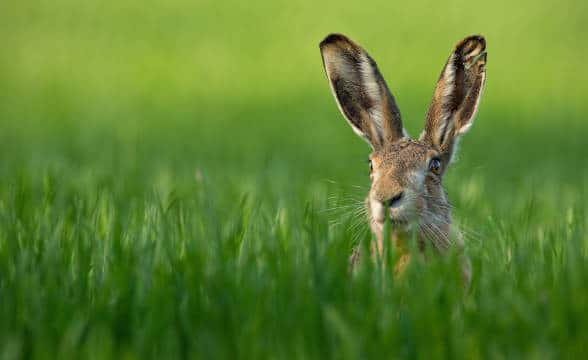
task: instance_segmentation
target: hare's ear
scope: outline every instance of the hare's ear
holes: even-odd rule
[[[342,113],[356,133],[368,141],[374,149],[380,148],[384,143],[393,142],[403,137],[403,130],[400,113],[390,92],[374,61],[365,50],[345,36],[340,34],[331,34],[320,43],[320,47],[324,67],[334,96]]]
[[[451,160],[458,137],[469,130],[473,122],[482,93],[485,80],[486,48],[485,39],[481,36],[469,36],[458,43],[449,58],[443,70],[437,83],[432,102],[428,111],[424,131],[420,139],[431,144],[440,150],[446,164]]]

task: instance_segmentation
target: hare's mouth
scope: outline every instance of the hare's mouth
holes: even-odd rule
[[[395,229],[408,232],[412,228],[413,222],[410,221],[406,219],[398,219],[391,216],[390,218],[390,222],[393,229]]]
[[[395,208],[388,208],[387,214],[392,224],[396,224],[400,225],[404,224],[406,225],[410,223],[412,221],[410,221],[413,216],[411,216],[412,212],[406,207],[408,206],[401,206],[403,207]]]
[[[388,220],[391,226],[391,229],[396,232],[407,232],[405,233],[411,232],[414,227],[415,222],[390,216],[389,215]],[[373,226],[373,231],[378,232],[383,231],[385,224],[386,220],[385,218],[381,220],[377,219],[374,219]]]
[[[388,220],[392,226],[397,227],[408,227],[415,222],[410,219],[409,216],[393,211],[389,211],[379,218],[375,219],[378,224],[382,226]],[[387,214],[387,219],[386,218]]]

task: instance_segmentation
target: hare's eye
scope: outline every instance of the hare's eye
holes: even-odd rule
[[[371,159],[368,159],[369,166],[370,172],[371,174],[373,171],[373,164]]]
[[[429,170],[434,173],[438,175],[440,174],[441,170],[441,162],[439,158],[432,158],[429,164]]]

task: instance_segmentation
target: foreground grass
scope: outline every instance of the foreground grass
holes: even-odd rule
[[[502,115],[488,111],[480,115],[479,126],[462,145],[463,151],[446,182],[459,221],[466,233],[475,276],[470,291],[463,292],[453,257],[424,264],[416,263],[401,281],[367,261],[352,278],[346,273],[347,259],[353,243],[371,241],[363,220],[350,215],[366,191],[365,144],[349,141],[351,135],[341,119],[333,124],[320,115],[298,117],[298,124],[324,123],[311,138],[293,141],[285,134],[257,128],[267,141],[253,146],[251,139],[234,138],[230,147],[202,129],[180,119],[155,126],[154,119],[125,126],[94,126],[90,132],[70,124],[36,137],[24,128],[5,128],[2,154],[0,189],[0,337],[4,356],[45,358],[191,356],[206,358],[315,357],[355,358],[388,356],[412,358],[553,357],[577,357],[585,353],[588,330],[588,245],[586,235],[586,170],[579,165],[583,160],[582,128],[559,133],[532,128],[488,126],[488,122]],[[253,121],[261,116],[279,117],[263,108],[225,113],[230,118]],[[315,138],[333,142],[317,154]],[[325,104],[306,102],[311,113]],[[506,130],[512,136],[499,138]],[[282,117],[286,124],[295,118]]]

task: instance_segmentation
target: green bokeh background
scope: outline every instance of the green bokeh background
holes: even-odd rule
[[[0,349],[5,357],[150,357],[159,355],[205,357],[378,357],[383,352],[395,358],[518,357],[549,358],[584,354],[588,335],[588,240],[585,235],[588,170],[586,156],[588,75],[587,68],[588,3],[584,1],[320,1],[41,1],[0,2],[0,324]],[[370,263],[352,280],[345,273],[346,257],[357,238],[369,240],[364,224],[346,211],[367,192],[367,145],[355,136],[338,112],[323,72],[318,44],[330,32],[343,32],[364,46],[376,60],[401,109],[405,126],[413,136],[420,132],[437,77],[455,42],[477,32],[486,36],[488,56],[486,88],[474,126],[461,143],[458,160],[444,180],[457,217],[466,231],[475,274],[472,290],[464,296],[444,263],[417,270],[401,285],[386,275],[376,275]]]
[[[517,165],[540,171],[564,153],[556,139],[539,139],[531,134],[536,131],[567,139],[562,146],[581,140],[588,76],[584,70],[587,6],[581,1],[507,2],[371,2],[367,4],[328,2],[188,2],[101,2],[35,1],[1,4],[3,51],[0,57],[0,75],[3,142],[15,147],[3,164],[23,155],[27,160],[36,155],[42,164],[54,149],[57,157],[67,156],[58,148],[66,145],[75,148],[77,156],[101,156],[110,150],[90,145],[89,141],[114,141],[122,146],[153,140],[158,148],[184,147],[186,157],[174,161],[190,161],[194,164],[214,162],[215,171],[232,171],[234,165],[270,158],[288,162],[301,151],[311,154],[320,177],[332,174],[332,166],[351,171],[348,177],[359,179],[355,156],[364,156],[366,149],[344,126],[331,99],[322,69],[317,44],[329,32],[344,32],[362,44],[377,60],[401,108],[408,131],[414,135],[419,134],[435,81],[455,41],[471,33],[481,33],[487,37],[489,54],[488,79],[476,131],[466,139],[463,155],[483,149],[496,165],[494,150],[516,155],[534,148],[540,159],[508,156],[505,161],[517,161]],[[487,160],[467,156],[467,161],[482,162]],[[296,172],[296,163],[288,163],[287,168]],[[479,150],[466,145],[472,142],[478,145]],[[47,149],[39,154],[37,145]]]

